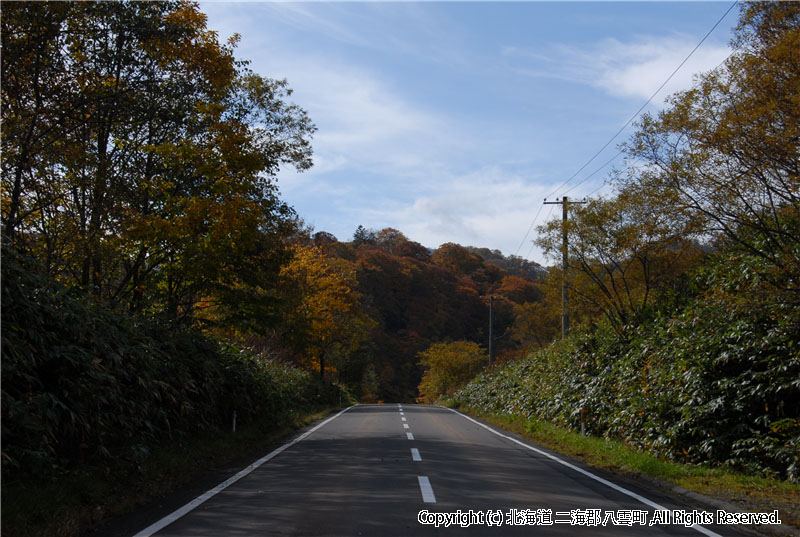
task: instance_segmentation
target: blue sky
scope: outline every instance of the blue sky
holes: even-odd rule
[[[288,168],[280,173],[278,182],[283,198],[313,227],[349,241],[357,226],[398,229],[411,239],[434,248],[445,242],[491,248],[550,264],[525,236],[536,214],[541,224],[554,206],[542,207],[543,197],[562,194],[613,157],[634,128],[630,127],[563,189],[556,190],[612,137],[677,67],[732,4],[727,2],[224,2],[200,3],[210,27],[224,40],[235,32],[241,35],[236,57],[250,60],[252,69],[267,77],[288,79],[295,103],[307,110],[318,129],[313,141],[315,166],[304,174]],[[737,21],[738,7],[734,9],[646,109],[656,112],[670,93],[691,87],[692,75],[718,66],[729,53],[730,31]],[[568,193],[569,197],[604,194],[607,171],[627,165],[621,157]]]

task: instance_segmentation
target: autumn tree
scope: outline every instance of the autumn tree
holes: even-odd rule
[[[236,38],[221,44],[194,2],[148,2],[13,3],[3,7],[2,28],[2,219],[4,236],[21,249],[42,259],[51,275],[83,288],[109,304],[191,320],[207,305],[236,304],[254,290],[253,308],[264,299],[286,257],[281,238],[291,229],[292,210],[279,199],[273,178],[281,166],[292,165],[301,170],[311,166],[310,137],[315,129],[303,110],[285,101],[291,93],[286,82],[267,79],[255,74],[233,56]]]
[[[431,259],[435,264],[448,270],[454,274],[461,276],[468,275],[484,266],[481,257],[471,252],[466,248],[458,244],[452,243],[443,244],[433,252]]]
[[[800,173],[800,5],[793,2],[751,2],[743,5],[741,17],[732,42],[736,50],[719,68],[699,77],[693,88],[670,97],[668,108],[656,116],[645,116],[636,135],[627,147],[630,156],[644,161],[647,165],[623,181],[624,188],[644,189],[660,193],[669,204],[661,203],[662,212],[682,214],[685,221],[711,236],[720,235],[747,255],[760,259],[762,279],[796,295],[800,277]]]
[[[307,366],[318,368],[320,377],[324,378],[326,369],[341,368],[370,337],[375,322],[365,314],[362,308],[354,267],[347,261],[326,256],[319,248],[299,245],[294,248],[294,258],[282,269],[281,273],[291,306],[285,314],[283,325],[284,337],[302,356]]]
[[[686,225],[676,225],[675,213],[656,211],[653,206],[660,203],[658,195],[641,190],[634,195],[631,191],[623,192],[613,199],[593,199],[572,208],[571,217],[566,225],[570,240],[569,263],[567,278],[575,306],[584,308],[592,316],[604,316],[618,329],[645,313],[659,293],[669,287],[669,282],[689,267],[699,251]],[[539,228],[540,235],[536,242],[553,258],[561,255],[562,220],[554,220]]]
[[[523,276],[533,280],[542,280],[546,274],[546,270],[538,264],[527,260],[521,257],[514,255],[504,256],[500,250],[493,250],[486,248],[480,248],[468,246],[468,250],[478,255],[488,264],[492,264],[513,275]]]
[[[520,276],[505,274],[500,283],[494,290],[494,292],[501,295],[518,304],[523,304],[529,302],[540,302],[544,294],[540,289],[538,285],[529,279]]]
[[[375,234],[375,240],[376,246],[386,251],[391,254],[394,254],[397,248],[402,244],[408,242],[408,238],[401,232],[393,228],[384,228]]]
[[[449,343],[437,343],[432,345],[427,349],[419,354],[420,364],[425,368],[419,389],[420,397],[424,403],[433,403],[443,395],[451,395],[454,391],[467,383],[488,364],[488,357],[485,350],[475,343],[467,341],[457,341]]]

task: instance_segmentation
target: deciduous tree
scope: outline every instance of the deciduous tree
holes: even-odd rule
[[[292,92],[284,81],[266,79],[254,73],[232,56],[237,37],[224,44],[206,26],[206,19],[193,2],[146,2],[12,3],[2,9],[2,137],[3,233],[18,247],[44,260],[51,275],[83,288],[108,303],[192,320],[201,302],[221,303],[251,288],[270,286],[252,282],[258,264],[261,275],[274,280],[283,257],[280,236],[288,231],[292,210],[279,200],[273,178],[280,167],[290,164],[301,170],[311,166],[310,138],[315,129],[304,111],[286,100]]]
[[[670,97],[670,106],[657,116],[644,116],[637,134],[628,146],[629,155],[646,161],[646,167],[628,177],[624,186],[659,192],[669,204],[660,204],[664,211],[684,215],[684,220],[710,235],[721,234],[748,254],[761,258],[764,264],[762,276],[780,288],[797,293],[800,279],[800,229],[796,224],[800,208],[800,18],[800,5],[792,2],[754,2],[743,5],[741,18],[732,44],[737,48],[721,67],[699,77],[693,88]]]
[[[363,312],[354,266],[345,260],[328,257],[318,248],[297,245],[293,259],[280,271],[292,296],[292,306],[284,321],[285,337],[303,356],[308,366],[318,367],[320,377],[324,377],[327,368],[346,362],[370,338],[375,322]]]
[[[477,343],[465,341],[456,341],[449,343],[437,343],[432,345],[426,350],[419,354],[420,364],[425,368],[419,390],[422,401],[426,403],[433,403],[443,395],[452,395],[454,391],[468,382],[488,364],[488,355]]]

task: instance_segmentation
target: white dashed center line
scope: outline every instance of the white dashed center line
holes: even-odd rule
[[[428,503],[436,503],[436,499],[433,490],[429,481],[428,477],[424,476],[418,476],[418,480],[423,500],[423,502]]]
[[[422,461],[422,459],[418,449],[416,448],[411,448],[411,453],[413,462],[414,461]]]
[[[406,433],[408,440],[414,440],[413,434],[409,432]]]

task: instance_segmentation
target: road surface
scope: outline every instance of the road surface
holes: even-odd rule
[[[655,516],[702,516],[703,509],[583,466],[455,411],[433,405],[355,405],[332,417],[180,509],[135,533],[136,537],[299,536],[525,535],[660,536],[742,535],[735,526],[708,524],[692,527],[666,519],[650,526]]]

